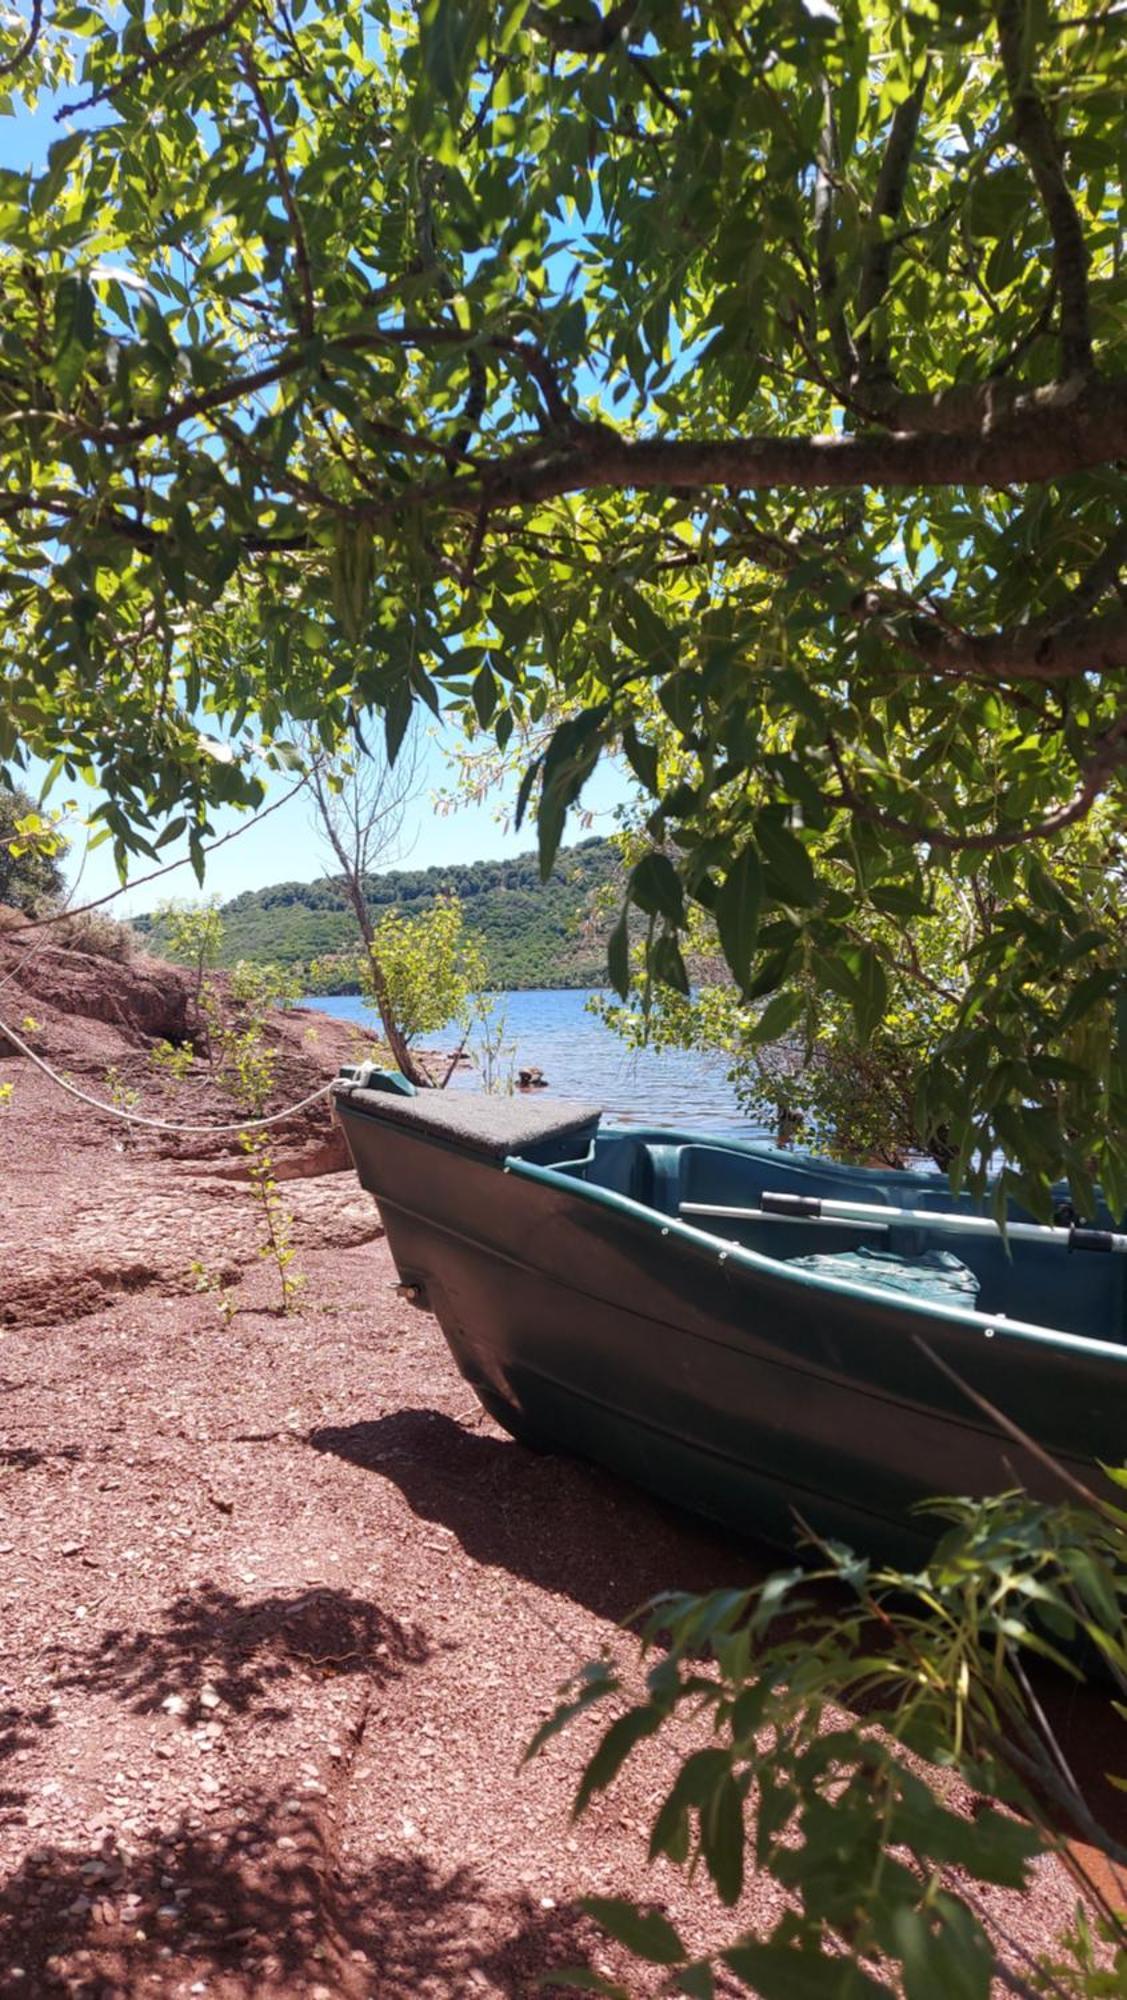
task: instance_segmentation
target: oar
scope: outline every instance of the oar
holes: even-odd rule
[[[807,1225],[810,1220],[821,1220],[824,1226],[841,1227],[840,1223],[834,1223],[832,1218],[810,1218],[800,1215],[786,1215],[770,1213],[764,1209],[683,1202],[677,1207],[680,1215],[738,1219],[748,1221]],[[884,1211],[880,1221],[857,1221],[853,1226],[873,1233],[887,1233],[889,1225],[888,1216],[893,1211]]]
[[[869,1226],[909,1226],[931,1231],[999,1237],[1004,1232],[993,1220],[954,1212],[901,1209],[882,1205],[803,1196],[790,1193],[763,1191],[759,1210],[710,1207],[700,1204],[681,1204],[682,1212],[757,1219],[822,1221]],[[1127,1254],[1127,1234],[1093,1228],[1012,1222],[1005,1225],[1005,1237],[1075,1250]]]

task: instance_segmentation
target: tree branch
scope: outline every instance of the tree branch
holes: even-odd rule
[[[839,795],[828,802],[845,808],[855,817],[914,843],[954,852],[994,852],[1053,838],[1085,818],[1127,761],[1127,713],[1123,714],[1105,731],[1071,801],[1034,824],[996,828],[980,833],[959,834],[945,827],[909,819],[889,811],[864,797],[853,788],[835,739],[827,739],[840,786]]]
[[[149,52],[130,65],[118,76],[96,90],[84,99],[61,106],[55,113],[55,122],[60,121],[112,98],[146,76],[167,69],[179,69],[189,63],[209,42],[226,33],[252,4],[254,0],[233,0],[227,11],[214,22],[201,24],[181,37]]]
[[[1088,251],[1079,214],[1066,180],[1059,141],[1034,81],[1026,0],[997,0],[995,13],[1001,57],[1013,115],[1014,137],[1028,164],[1048,219],[1054,245],[1054,265],[1060,299],[1061,361],[1064,376],[1091,371],[1093,363],[1088,286]]]
[[[491,343],[496,351],[509,354],[518,360],[539,388],[549,420],[556,427],[570,433],[575,433],[583,429],[583,422],[567,401],[559,382],[554,365],[545,351],[530,340],[499,338]]]
[[[525,449],[477,468],[472,475],[405,490],[402,501],[474,510],[484,497],[492,508],[528,504],[576,491],[720,487],[748,491],[779,489],[814,491],[940,486],[992,487],[1048,481],[1110,463],[1127,455],[1127,381],[1092,381],[1072,394],[1029,408],[1017,408],[1004,420],[983,431],[934,435],[906,432],[873,435],[782,437],[760,435],[731,439],[625,439],[606,425],[589,425],[564,449]]]
[[[1109,590],[1117,589],[1122,571],[1127,564],[1127,521],[1125,521],[1090,567],[1073,593],[1071,600],[1074,616],[1089,611]]]
[[[1045,621],[986,634],[972,634],[925,615],[910,615],[889,624],[889,637],[938,673],[958,678],[996,682],[1014,680],[1053,682],[1078,678],[1084,674],[1117,672],[1127,666],[1127,613],[1117,613],[1097,620],[1074,616],[1049,623]]]
[[[828,79],[822,78],[823,120],[814,196],[814,239],[818,288],[825,310],[841,384],[850,384],[857,372],[858,357],[849,332],[839,288],[838,274],[832,246],[834,185],[840,170],[840,159],[832,96]]]
[[[900,431],[939,435],[965,434],[979,429],[991,430],[1001,423],[1016,418],[1032,418],[1039,412],[1067,407],[1082,391],[1083,385],[1074,378],[1029,390],[1018,383],[993,374],[984,381],[953,384],[934,393],[896,391],[892,384],[868,383],[863,406],[868,419]]]
[[[883,299],[891,277],[894,241],[883,225],[896,220],[900,215],[926,89],[927,75],[926,69],[910,95],[897,106],[891,121],[869,218],[869,240],[862,262],[857,305],[859,329],[857,340],[860,386],[880,379],[889,380],[891,375],[887,346],[874,344],[871,318]]]
[[[33,53],[39,37],[42,23],[42,0],[33,0],[29,26],[22,42],[13,53],[0,62],[0,76],[10,74],[20,67]]]
[[[815,436],[756,435],[733,438],[625,438],[606,424],[582,422],[563,400],[546,355],[511,337],[496,337],[484,344],[536,367],[539,384],[568,426],[566,437],[525,445],[491,461],[478,456],[463,472],[399,489],[393,501],[373,500],[364,510],[367,519],[383,518],[403,505],[444,506],[463,513],[525,505],[573,492],[719,487],[734,490],[854,491],[865,488],[994,487],[1051,481],[1127,458],[1127,379],[1076,378],[1049,391],[1013,400],[997,420],[965,432],[945,428]],[[92,425],[66,413],[48,412],[53,421],[93,442],[118,448],[176,432],[185,422],[232,403],[309,365],[303,350],[289,350],[273,363],[175,403],[159,415],[124,425]],[[401,327],[339,336],[331,346],[358,352],[393,345],[423,347],[472,339],[451,327]],[[433,450],[430,440],[418,440],[419,450]]]
[[[189,855],[162,865],[111,890],[100,896],[73,908],[67,906],[46,916],[32,918],[20,927],[21,931],[46,928],[86,914],[140,887],[188,865]],[[274,801],[252,813],[237,826],[225,834],[202,846],[202,853],[208,855],[250,830],[271,814],[290,802],[309,782],[311,773],[307,771],[299,780]]]
[[[265,137],[266,145],[278,178],[280,195],[293,233],[295,262],[301,293],[298,318],[303,340],[310,341],[314,338],[316,317],[313,281],[307,243],[286,160],[285,151],[278,138],[262,89],[254,57],[248,44],[240,52],[240,67],[255,104]]]
[[[656,76],[650,63],[644,56],[635,51],[627,51],[628,60],[648,89],[669,112],[680,122],[684,122],[688,114],[673,96],[664,87]]]
[[[540,5],[530,6],[527,17],[529,26],[544,36],[555,50],[595,55],[607,52],[627,29],[639,6],[639,0],[622,0],[606,15],[580,20]]]
[[[487,373],[480,354],[475,347],[469,347],[466,358],[470,382],[462,413],[462,421],[448,453],[448,463],[464,456],[486,406],[488,391]],[[458,291],[441,257],[435,232],[429,192],[423,187],[416,206],[416,230],[421,259],[425,266],[434,272],[441,295],[451,305]],[[452,329],[461,334],[456,315],[451,309]]]

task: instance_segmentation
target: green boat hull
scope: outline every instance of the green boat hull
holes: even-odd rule
[[[1127,1398],[1124,1293],[1127,1259],[954,1235],[942,1241],[978,1273],[978,1311],[930,1303],[793,1268],[795,1255],[860,1246],[866,1235],[854,1227],[720,1220],[700,1226],[678,1215],[682,1201],[753,1206],[764,1188],[887,1203],[894,1245],[919,1250],[918,1232],[894,1221],[897,1208],[954,1205],[937,1177],[848,1170],[804,1156],[661,1131],[604,1131],[594,1110],[498,1110],[495,1100],[462,1097],[457,1108],[345,1085],[336,1105],[362,1183],[376,1196],[399,1277],[436,1316],[458,1365],[486,1409],[520,1440],[584,1456],[748,1537],[793,1546],[800,1523],[889,1559],[914,1560],[936,1537],[916,1504],[934,1495],[995,1493],[1021,1482],[1047,1498],[1061,1495],[1060,1475],[1000,1427],[967,1392],[985,1399],[1063,1468],[1091,1483],[1097,1461],[1122,1461]]]

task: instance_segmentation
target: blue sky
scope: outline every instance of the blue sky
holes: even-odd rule
[[[452,725],[442,727],[426,716],[429,733],[419,767],[419,795],[409,811],[397,865],[420,868],[512,856],[535,846],[535,827],[528,824],[517,834],[511,824],[519,774],[504,788],[483,801],[463,803],[454,812],[438,808],[438,795],[457,790],[454,756],[462,740]],[[310,880],[329,871],[330,865],[313,825],[309,800],[302,793],[258,825],[231,811],[215,814],[214,834],[221,837],[240,825],[244,830],[210,859],[204,891],[225,900],[243,891],[285,880]],[[56,101],[45,97],[34,113],[0,118],[0,165],[17,171],[42,170],[50,145],[79,123],[96,122],[96,114],[83,120],[55,122]],[[581,812],[572,814],[564,837],[568,843],[612,829],[614,809],[630,796],[633,788],[623,770],[608,763],[601,765],[585,791]],[[78,880],[76,901],[81,903],[119,888],[109,844],[84,857],[80,835],[75,841],[67,871]],[[114,913],[124,916],[138,914],[173,895],[192,899],[200,893],[187,862],[176,873],[122,895]],[[74,796],[81,812],[92,811],[102,794],[73,786],[64,776],[47,803],[60,805]],[[268,792],[267,805],[290,788],[293,779],[278,780]],[[28,789],[35,790],[45,774],[40,767],[28,774]],[[161,859],[176,859],[177,848],[169,848]],[[137,862],[134,875],[147,873],[145,862]]]
[[[419,790],[406,815],[398,859],[389,859],[386,865],[420,868],[516,855],[535,847],[535,827],[527,822],[518,834],[511,826],[518,777],[481,803],[467,802],[450,813],[439,809],[436,796],[456,783],[447,752],[460,740],[452,729],[428,741],[419,765]],[[311,880],[333,869],[315,829],[308,795],[300,793],[259,824],[231,811],[217,813],[213,821],[217,837],[241,826],[240,834],[210,858],[204,892],[225,900],[241,892],[288,880]],[[613,764],[601,765],[584,792],[581,813],[572,813],[564,839],[568,843],[614,830],[614,809],[630,795],[630,784]],[[170,898],[194,899],[200,894],[192,871],[186,864],[172,874],[123,894],[112,913],[124,917],[139,914]],[[79,837],[69,860],[68,873],[77,883],[75,901],[78,905],[119,887],[108,843],[84,858]],[[57,804],[76,796],[80,809],[92,809],[100,794],[76,791],[64,777],[53,795]],[[267,803],[291,789],[292,776],[270,788]],[[150,865],[138,860],[134,874],[142,876]],[[176,858],[172,848],[161,859]]]

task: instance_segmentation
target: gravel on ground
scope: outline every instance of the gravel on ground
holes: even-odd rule
[[[577,1728],[526,1767],[520,1756],[563,1680],[615,1637],[616,1626],[655,1590],[745,1584],[765,1559],[582,1463],[526,1451],[487,1420],[454,1367],[434,1321],[401,1301],[375,1211],[347,1172],[287,1182],[304,1285],[295,1315],[275,1311],[276,1278],[259,1258],[251,1190],[146,1145],[123,1151],[117,1130],[59,1099],[25,1062],[4,1062],[16,1090],[0,1138],[0,1995],[314,2000],[471,2000],[536,1994],[551,1969],[584,1964],[653,1994],[661,1983],[610,1947],[579,1906],[586,1892],[633,1893],[661,1905],[700,1947],[732,1931],[703,1884],[644,1858],[649,1821],[670,1772],[670,1748],[655,1745],[578,1824],[568,1810],[593,1732]],[[1026,1898],[997,1897],[997,1918],[1024,1947],[1043,1948],[1070,1914],[1074,1895],[1056,1863],[1042,1864]],[[776,1884],[755,1879],[738,1919],[767,1928],[783,1906]],[[224,1289],[195,1289],[209,1259]]]

